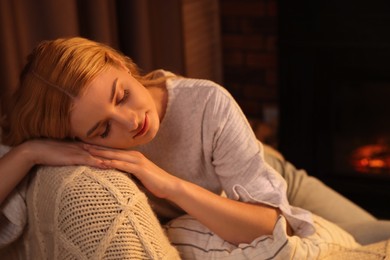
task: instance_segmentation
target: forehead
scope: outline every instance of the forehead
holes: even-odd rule
[[[119,73],[119,70],[113,67],[109,66],[105,68],[104,68],[93,77],[92,78],[84,87],[77,98],[81,98],[89,92],[89,94],[92,92],[97,91],[101,88],[106,89],[104,88],[108,88],[103,84],[105,84],[118,73]],[[92,91],[88,91],[91,89],[92,87]]]
[[[107,66],[109,67],[105,68],[100,72],[88,83],[85,86],[78,96],[75,100],[76,101],[89,98],[106,93],[107,95],[107,91],[111,91],[113,85],[117,79],[122,78],[128,75],[126,68],[118,68],[111,66]]]
[[[72,134],[81,138],[85,136],[87,131],[98,122],[104,119],[110,103],[110,98],[112,95],[112,87],[120,72],[116,69],[112,68],[112,69],[107,70],[100,73],[88,84],[82,94],[74,100],[72,109],[70,115],[70,121]]]

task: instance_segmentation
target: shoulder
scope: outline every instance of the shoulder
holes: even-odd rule
[[[229,101],[233,100],[232,95],[224,87],[217,83],[213,81],[207,79],[203,79],[180,77],[176,77],[167,80],[167,88],[172,96],[181,96],[181,98],[192,99],[199,103],[218,101]]]
[[[186,94],[211,93],[225,96],[229,98],[232,98],[231,94],[224,87],[217,83],[211,80],[205,79],[185,77],[178,75],[166,70],[159,69],[152,72],[154,78],[167,77],[166,84],[167,89],[176,92],[185,92]]]

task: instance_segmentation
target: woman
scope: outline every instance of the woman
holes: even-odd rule
[[[133,175],[148,195],[151,205],[162,222],[168,221],[167,234],[172,244],[176,246],[183,258],[215,258],[224,257],[228,259],[277,257],[284,258],[321,257],[331,253],[336,248],[352,248],[358,245],[351,236],[334,225],[302,209],[289,205],[286,193],[286,183],[264,159],[262,145],[258,143],[243,114],[231,96],[221,87],[209,81],[182,78],[164,71],[158,71],[142,76],[132,61],[107,46],[80,38],[71,38],[44,42],[34,49],[21,76],[21,81],[3,138],[5,144],[15,146],[31,139],[46,138],[81,141],[84,145],[68,144],[83,156],[75,161],[57,162],[53,164],[85,164],[105,169],[114,168]],[[31,167],[31,163],[23,168],[20,173]],[[227,196],[220,196],[223,191]]]

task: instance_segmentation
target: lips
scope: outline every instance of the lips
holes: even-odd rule
[[[145,118],[142,126],[138,133],[132,138],[135,138],[139,136],[143,136],[146,132],[148,129],[149,124],[149,120],[147,114],[145,114]]]

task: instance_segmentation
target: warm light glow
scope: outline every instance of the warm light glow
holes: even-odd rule
[[[374,144],[362,146],[356,149],[352,154],[350,158],[352,167],[357,171],[362,173],[385,174],[390,174],[390,148],[388,145],[380,144]]]

